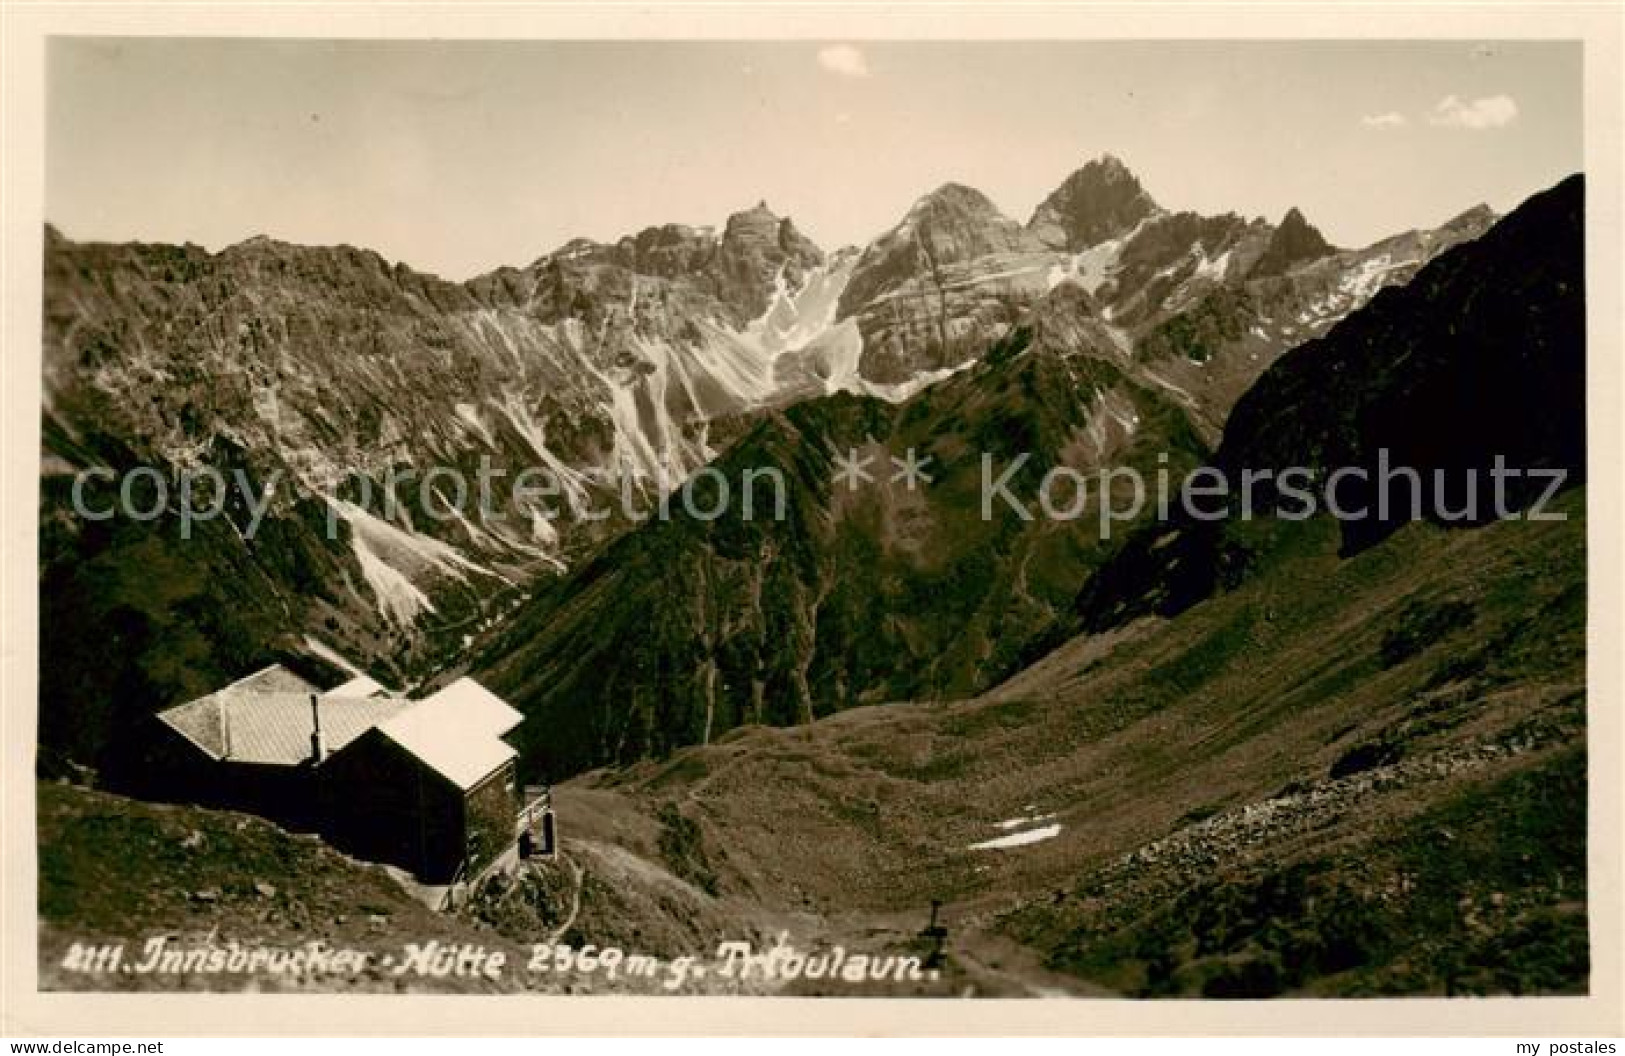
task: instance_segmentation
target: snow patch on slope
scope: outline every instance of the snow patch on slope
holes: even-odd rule
[[[409,626],[424,612],[438,612],[420,585],[439,579],[466,581],[471,573],[499,579],[503,578],[465,557],[452,546],[434,538],[404,530],[345,500],[327,497],[330,507],[349,524],[352,551],[382,615],[401,626]]]
[[[969,850],[1000,850],[1025,846],[1051,839],[1061,832],[1062,827],[1058,822],[1043,827],[1014,833],[985,841],[969,845]]]
[[[360,534],[353,534],[352,549],[366,582],[374,594],[379,612],[387,619],[403,627],[410,627],[423,612],[438,613],[426,594],[402,573],[381,559]]]
[[[567,465],[548,448],[544,428],[535,418],[518,394],[510,391],[503,393],[503,402],[497,406],[504,413],[515,430],[530,446],[563,494],[572,511],[579,513],[587,508],[587,488],[590,482],[587,475]]]
[[[353,677],[366,677],[366,672],[352,662],[326,643],[312,636],[307,635],[304,639],[305,646],[314,655],[343,670]]]

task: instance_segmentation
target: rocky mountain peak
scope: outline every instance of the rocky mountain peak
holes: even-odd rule
[[[866,247],[842,296],[838,315],[843,318],[874,302],[881,294],[920,282],[936,285],[945,269],[998,255],[1039,251],[1043,248],[1017,223],[1004,215],[984,193],[963,184],[948,182],[917,200],[897,224]]]
[[[547,265],[610,266],[632,274],[668,280],[717,299],[731,325],[742,325],[764,313],[781,277],[789,290],[799,289],[809,271],[824,263],[824,253],[787,218],[780,218],[764,201],[728,216],[719,235],[714,227],[672,223],[648,227],[608,245],[585,238],[573,239],[542,259]]]
[[[949,210],[981,215],[1000,215],[996,206],[983,192],[964,184],[951,181],[939,186],[916,201],[914,210]]]
[[[1088,163],[1068,177],[1035,211],[1027,229],[1049,248],[1077,251],[1124,234],[1142,220],[1158,211],[1158,205],[1143,188],[1135,175],[1115,156],[1107,154]]]
[[[1291,207],[1272,235],[1269,243],[1253,269],[1252,276],[1259,277],[1281,274],[1296,265],[1331,255],[1335,250],[1306,218],[1297,207]]]
[[[781,252],[805,258],[816,264],[823,259],[824,253],[797,228],[791,218],[778,216],[763,199],[756,206],[730,215],[725,223],[722,244],[769,246],[776,244]]]
[[[1481,231],[1488,228],[1498,216],[1488,204],[1480,203],[1456,216],[1443,225],[1442,230],[1451,232],[1460,231]]]
[[[282,242],[262,233],[241,240],[226,247],[220,252],[223,258],[249,259],[276,256],[285,252],[318,247],[301,247]]]
[[[781,221],[780,217],[769,208],[765,200],[761,200],[753,207],[732,214],[726,219],[723,238],[736,237],[748,237],[754,233],[776,230]]]
[[[720,299],[738,308],[743,319],[754,318],[766,310],[776,281],[780,279],[790,288],[799,288],[808,271],[824,263],[824,255],[817,245],[803,235],[789,218],[781,218],[762,200],[754,207],[731,215],[727,220],[715,254],[706,270]]]
[[[1017,223],[1004,215],[985,194],[964,184],[948,182],[917,200],[899,224],[875,242],[871,249],[893,246],[902,243],[916,243],[938,263],[967,260],[989,253],[1035,248]]]

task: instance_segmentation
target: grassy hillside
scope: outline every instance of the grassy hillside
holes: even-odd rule
[[[924,925],[932,898],[944,900],[954,962],[985,993],[1066,991],[1238,996],[1290,993],[1573,993],[1586,989],[1584,592],[1584,492],[1565,496],[1566,523],[1507,523],[1459,532],[1415,524],[1355,557],[1341,558],[1336,524],[1273,525],[1275,561],[1255,578],[1176,617],[1075,639],[1022,675],[973,701],[857,709],[798,729],[750,728],[661,762],[586,776],[561,791],[561,802],[613,796],[650,819],[680,813],[720,892],[806,913],[806,927],[874,942],[908,940]],[[1048,825],[1061,826],[1054,837],[1011,849],[973,850],[971,844]]]
[[[219,941],[297,944],[319,938],[333,945],[375,948],[431,940],[492,944],[500,938],[463,920],[434,913],[382,869],[339,855],[313,837],[290,834],[253,815],[142,803],[58,782],[40,782],[37,786],[40,847],[41,985],[46,989],[212,987],[207,977],[87,976],[64,969],[62,960],[72,942],[125,942],[129,959],[144,940],[157,935],[200,939],[213,933]],[[379,972],[346,981],[354,989],[389,991],[398,987]],[[502,944],[517,953],[517,943]]]
[[[711,952],[721,937],[760,938],[749,919],[634,853],[576,835],[558,861],[527,863],[515,877],[493,880],[455,912],[437,912],[390,871],[341,855],[312,836],[291,834],[255,816],[190,807],[148,804],[60,782],[37,784],[39,833],[40,985],[45,990],[294,990],[362,992],[662,992],[661,980],[526,971],[533,944],[611,944],[659,958]],[[74,944],[123,944],[125,966],[140,966],[146,942],[158,937],[183,950],[203,945],[296,948],[312,942],[372,953],[369,964],[319,978],[280,977],[263,970],[250,974],[82,972],[68,956]],[[468,944],[504,954],[508,963],[498,979],[396,973],[408,944]]]

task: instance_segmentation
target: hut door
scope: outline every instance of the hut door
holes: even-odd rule
[[[557,853],[556,838],[556,824],[554,811],[550,809],[543,811],[541,817],[541,828],[539,854],[551,857]]]

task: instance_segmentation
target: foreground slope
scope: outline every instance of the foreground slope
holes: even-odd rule
[[[451,912],[437,912],[444,889],[420,889],[392,870],[346,857],[311,836],[287,832],[258,817],[195,807],[148,804],[66,783],[38,782],[40,981],[42,990],[248,990],[338,992],[668,992],[660,978],[527,971],[533,944],[608,945],[659,958],[711,953],[721,937],[756,940],[763,930],[752,905],[735,905],[668,870],[655,849],[662,831],[658,821],[618,825],[609,843],[587,812],[572,811],[570,840],[559,859],[526,863],[514,878],[497,877]],[[310,943],[371,954],[365,966],[345,965],[308,977],[276,971],[140,970],[155,939],[172,951],[203,949],[305,949]],[[496,977],[423,974],[407,966],[406,947],[432,943],[502,952],[508,964]],[[75,946],[122,945],[124,971],[92,971],[72,954]]]

